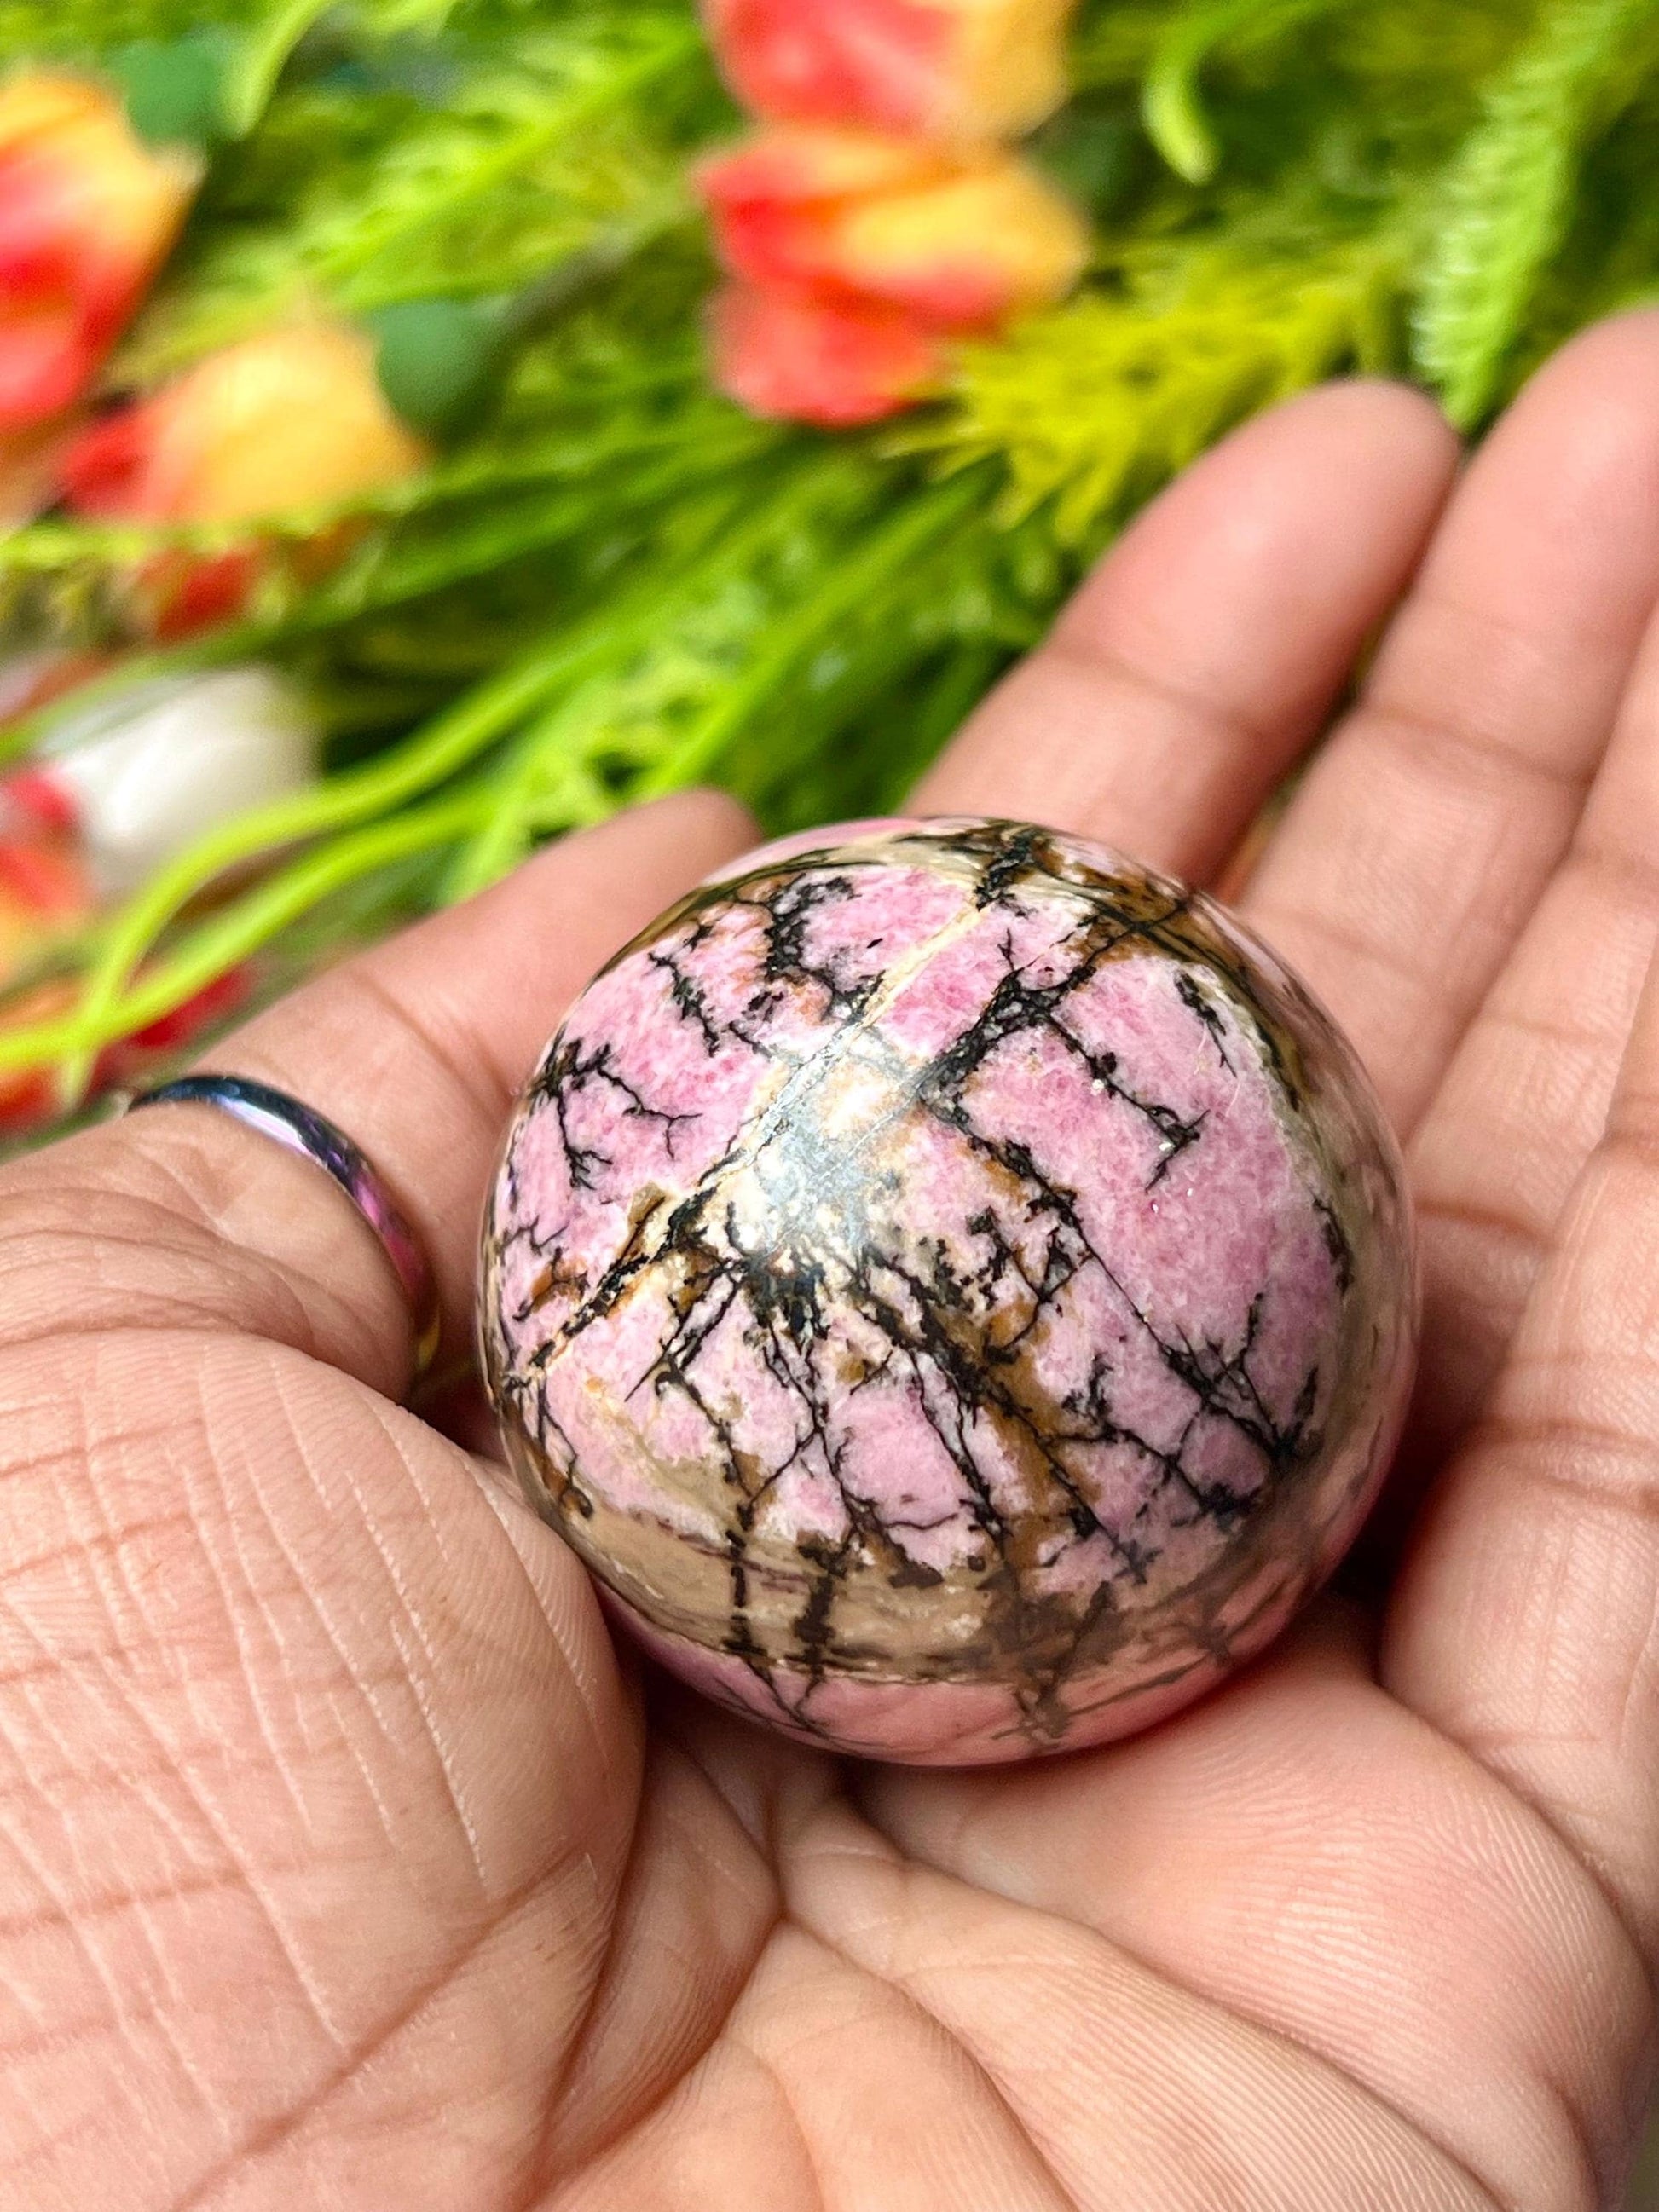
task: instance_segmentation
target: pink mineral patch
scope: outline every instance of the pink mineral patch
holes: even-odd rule
[[[484,1336],[507,1442],[534,1503],[570,1539],[658,1656],[705,1691],[808,1740],[872,1756],[951,1763],[1012,1758],[1098,1741],[1161,1717],[1275,1635],[1356,1532],[1391,1451],[1412,1368],[1414,1270],[1398,1159],[1363,1075],[1321,1012],[1219,908],[1094,846],[1015,823],[866,823],[766,848],[669,913],[592,983],[555,1039],[513,1126],[486,1234]]]

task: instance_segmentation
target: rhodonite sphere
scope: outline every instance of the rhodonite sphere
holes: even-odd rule
[[[764,848],[676,905],[593,980],[554,1039],[514,1118],[486,1222],[482,1322],[488,1376],[510,1454],[532,1501],[586,1561],[616,1611],[665,1666],[713,1697],[822,1747],[917,1763],[994,1762],[1090,1745],[1148,1724],[1184,1704],[1276,1634],[1352,1539],[1392,1452],[1410,1382],[1415,1317],[1411,1228],[1397,1153],[1365,1079],[1333,1024],[1260,943],[1212,902],[1088,842],[1019,823],[959,820],[860,823]]]

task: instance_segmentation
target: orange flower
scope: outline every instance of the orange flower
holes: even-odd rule
[[[118,99],[100,86],[74,76],[24,70],[0,84],[0,434],[38,425],[70,405],[86,390],[170,248],[199,179],[200,161],[181,150],[151,151],[137,139]]]
[[[289,325],[240,343],[204,360],[155,395],[94,425],[73,443],[60,473],[68,502],[82,514],[161,522],[257,522],[280,512],[325,506],[395,484],[423,466],[429,450],[398,419],[377,382],[372,340],[354,328],[320,320]],[[142,593],[151,625],[163,636],[184,635],[239,612],[258,574],[258,554],[252,547],[206,560],[166,558],[147,573]],[[313,548],[315,568],[325,568],[338,538]]]
[[[710,331],[715,380],[721,390],[756,415],[844,428],[874,422],[902,410],[942,376],[944,363],[939,339],[904,311],[877,303],[820,301],[732,283],[724,288],[710,307]]]
[[[1022,135],[1061,103],[1067,87],[1064,37],[1076,0],[704,0],[708,30],[726,75],[739,100],[761,115],[781,121],[860,125],[938,140],[986,141]]]
[[[1058,300],[1073,288],[1086,263],[1089,234],[1077,210],[1033,169],[1000,151],[957,158],[918,145],[859,133],[793,130],[772,131],[704,165],[700,177],[725,264],[755,287],[787,289],[826,300],[873,300],[906,310],[939,331],[992,330],[1014,313]]]
[[[396,417],[378,385],[370,338],[350,327],[319,320],[289,325],[238,343],[204,360],[149,399],[94,428],[74,447],[63,471],[74,502],[82,512],[155,520],[237,521],[340,501],[398,483],[423,465],[428,450]]]

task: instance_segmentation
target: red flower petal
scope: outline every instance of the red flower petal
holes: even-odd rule
[[[161,641],[178,641],[234,619],[245,610],[258,579],[261,556],[255,549],[240,549],[210,557],[168,556],[153,564],[142,579],[142,595],[149,611],[149,629]]]
[[[943,374],[943,357],[936,337],[909,315],[878,304],[827,301],[730,284],[711,303],[710,330],[715,380],[721,390],[756,415],[837,428],[855,427],[890,416],[915,401]]]
[[[94,374],[100,357],[98,349],[88,343],[72,315],[44,313],[12,317],[0,329],[0,433],[9,433],[40,423],[70,406]]]
[[[908,4],[908,0],[707,0],[705,12],[712,42],[737,96],[756,112],[787,119],[858,122],[894,131],[924,130],[937,103],[936,83],[946,63],[952,24],[945,9]]]
[[[172,1052],[188,1043],[207,1029],[237,1011],[247,1000],[252,987],[253,971],[246,963],[219,976],[186,1001],[111,1049],[111,1056],[127,1067],[137,1056]]]
[[[0,1131],[19,1136],[46,1126],[54,1118],[57,1108],[52,1079],[45,1071],[36,1071],[0,1073]],[[48,1012],[61,1011],[54,1006]]]
[[[1012,313],[1061,299],[1077,281],[1087,260],[1088,231],[1076,210],[1035,168],[1001,151],[955,158],[854,132],[769,131],[704,167],[702,177],[721,260],[751,287],[847,301],[882,301],[944,331],[993,330]]]
[[[139,143],[118,100],[100,84],[65,74],[25,70],[0,82],[0,432],[29,428],[72,404],[89,384],[171,246],[199,173],[199,164],[179,153],[155,153]]]
[[[58,464],[58,477],[64,497],[77,513],[100,518],[131,516],[142,508],[143,481],[153,443],[153,421],[148,408],[131,405],[89,426],[73,440]]]
[[[66,836],[73,834],[77,827],[79,811],[73,795],[46,769],[25,768],[15,770],[0,781],[0,807],[6,817],[26,823],[32,831]]]
[[[704,0],[704,16],[722,69],[738,99],[756,113],[781,121],[844,124],[928,137],[985,141],[1022,135],[1060,104],[1066,89],[1065,32],[1076,0]]]
[[[0,894],[10,905],[44,920],[72,920],[90,913],[94,903],[85,874],[70,850],[56,845],[8,839],[0,842]]]

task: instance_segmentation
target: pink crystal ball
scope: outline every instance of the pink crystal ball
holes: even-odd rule
[[[1357,1059],[1325,1014],[1261,944],[1211,900],[1085,840],[1007,821],[949,820],[851,824],[762,849],[674,906],[592,981],[553,1040],[514,1121],[485,1227],[483,1324],[488,1375],[510,1455],[532,1501],[591,1568],[617,1614],[664,1665],[713,1698],[818,1747],[915,1764],[1000,1762],[1103,1742],[1170,1715],[1277,1635],[1355,1535],[1392,1453],[1410,1382],[1416,1317],[1411,1224],[1398,1153]]]

